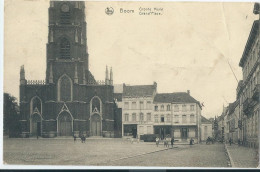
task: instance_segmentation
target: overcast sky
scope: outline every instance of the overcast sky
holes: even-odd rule
[[[228,60],[238,80],[242,79],[242,70],[238,65],[254,20],[259,18],[253,14],[253,3],[225,3],[165,2],[161,3],[139,2],[86,2],[87,33],[90,67],[91,71],[97,80],[104,80],[106,65],[113,67],[114,83],[119,84],[141,85],[150,84],[156,81],[158,85],[158,92],[162,93],[171,92],[181,92],[190,90],[192,96],[199,101],[204,103],[202,114],[207,117],[212,117],[221,113],[223,105],[235,101],[237,82],[228,64]],[[48,25],[48,12],[49,2],[45,0],[7,0],[5,4],[4,67],[4,91],[19,97],[19,71],[21,65],[25,64],[26,79],[36,79],[41,80],[45,79],[46,61],[46,49]],[[139,7],[146,8],[164,8],[161,16],[140,16]],[[105,14],[105,7],[113,7],[115,13],[110,16]],[[134,10],[132,14],[120,14],[120,8]]]

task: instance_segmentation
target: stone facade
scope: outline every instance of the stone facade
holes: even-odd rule
[[[201,107],[200,103],[191,96],[189,89],[187,92],[165,93],[156,95],[154,101],[154,129],[155,134],[159,134],[160,138],[169,137],[174,137],[175,140],[184,141],[184,142],[189,140],[192,138],[197,144],[200,140],[200,125]]]
[[[199,102],[192,97],[191,97],[189,92],[169,93],[157,93],[157,84],[155,83],[152,85],[145,85],[129,86],[124,84],[122,92],[122,101],[117,101],[118,106],[122,106],[122,137],[129,137],[140,138],[141,135],[151,134],[155,134],[162,139],[166,137],[173,137],[177,140],[182,141],[187,141],[192,138],[193,138],[195,142],[200,142],[200,124],[201,106]]]
[[[122,103],[122,136],[125,137],[132,137],[136,138],[136,137],[140,138],[140,135],[147,134],[153,134],[153,123],[152,119],[153,115],[153,100],[156,93],[157,88],[157,84],[155,83],[152,85],[146,85],[128,86],[124,84],[123,86]]]
[[[260,42],[259,44],[260,31],[259,33],[260,27],[259,28],[260,23],[259,20],[255,20],[252,27],[249,37],[247,42],[241,59],[240,60],[239,66],[242,67],[243,76],[243,80],[238,91],[239,93],[238,98],[240,102],[241,111],[242,115],[241,114],[242,128],[242,141],[244,145],[251,147],[258,147],[259,145],[258,137],[259,133],[259,126],[260,104],[260,63]],[[255,5],[254,12],[255,14],[259,14],[259,5],[257,2]]]
[[[78,135],[82,134],[92,136],[97,136],[114,137],[115,124],[114,123],[114,116],[115,110],[113,86],[113,74],[111,68],[110,75],[107,68],[106,73],[105,81],[96,81],[94,77],[89,70],[89,64],[88,60],[89,56],[87,48],[85,12],[85,3],[74,1],[51,1],[49,9],[49,30],[47,47],[46,74],[45,81],[34,81],[26,80],[25,75],[25,70],[22,65],[20,75],[20,103],[21,113],[22,137],[26,137],[38,135],[45,137],[67,136]]]
[[[201,124],[200,126],[201,130],[201,134],[200,139],[202,141],[206,141],[208,137],[212,137],[212,122],[204,117],[205,116],[201,116]]]

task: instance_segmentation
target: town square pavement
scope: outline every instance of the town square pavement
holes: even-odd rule
[[[18,139],[4,138],[3,146],[4,150],[3,149],[4,157],[3,155],[4,164],[31,165],[75,165],[82,166],[80,165],[97,166],[140,166],[175,167],[228,167],[228,158],[225,152],[223,144],[217,144],[219,143],[208,145],[204,144],[186,145],[176,145],[172,148],[164,148],[163,143],[156,147],[155,143],[139,142],[130,143],[131,141],[123,139],[106,139],[102,138],[98,139],[91,139],[87,138],[86,143],[81,143],[79,139],[74,143],[73,138],[60,138],[48,139],[40,138]]]

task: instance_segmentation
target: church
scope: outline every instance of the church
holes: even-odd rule
[[[86,136],[115,137],[115,111],[116,106],[114,100],[113,74],[112,69],[106,68],[105,81],[97,81],[91,73],[89,69],[89,56],[87,46],[87,38],[85,14],[85,1],[51,1],[49,9],[48,38],[46,60],[46,76],[45,80],[26,80],[24,65],[20,70],[20,93],[21,137],[28,137],[37,136],[46,137],[69,136],[78,136],[83,134]]]

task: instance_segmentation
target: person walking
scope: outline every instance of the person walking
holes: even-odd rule
[[[168,139],[164,138],[164,147],[167,147],[167,140]]]
[[[229,141],[230,147],[232,143],[232,139],[230,137]]]
[[[172,137],[171,140],[171,145],[173,149],[174,140],[174,137]]]
[[[192,137],[190,140],[190,145],[194,145],[193,144],[194,141]]]
[[[74,144],[76,141],[76,136],[74,134],[73,138],[74,136]]]
[[[159,137],[156,137],[156,144],[158,148],[159,142]]]

